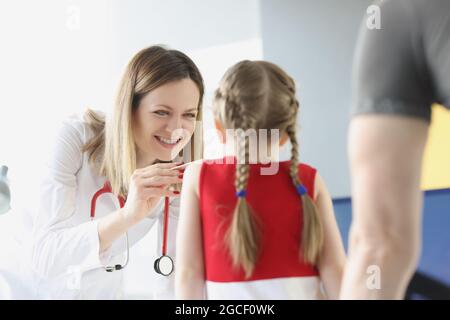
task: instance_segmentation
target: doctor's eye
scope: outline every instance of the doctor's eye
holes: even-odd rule
[[[184,115],[188,118],[195,119],[197,115],[195,114],[197,113],[187,113]]]
[[[161,110],[157,110],[159,111],[155,111],[154,113],[160,116],[164,116],[169,115],[169,112],[167,111]]]

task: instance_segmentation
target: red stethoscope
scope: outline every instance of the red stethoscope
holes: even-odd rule
[[[164,212],[163,240],[162,249],[162,255],[154,261],[154,269],[156,273],[166,276],[169,276],[173,272],[174,268],[174,264],[172,259],[167,254],[167,236],[168,232],[169,212],[169,197],[165,197]],[[92,221],[95,217],[96,204],[98,197],[106,193],[112,193],[112,188],[109,182],[107,180],[103,187],[96,192],[93,196],[91,202],[91,207],[90,216]],[[108,266],[104,267],[107,272],[111,272],[123,269],[128,265],[129,259],[129,251],[128,232],[126,232],[126,241],[127,251],[126,260],[123,265],[117,264],[113,266]],[[126,200],[120,196],[118,197],[120,208],[123,208]]]

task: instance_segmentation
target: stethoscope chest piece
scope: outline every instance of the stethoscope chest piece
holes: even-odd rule
[[[168,276],[172,273],[174,269],[174,265],[173,261],[169,256],[165,255],[162,256],[155,260],[154,266],[155,272],[164,276]]]

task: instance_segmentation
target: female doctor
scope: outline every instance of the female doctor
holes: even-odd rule
[[[122,270],[128,262],[128,248],[141,239],[156,222],[159,226],[157,254],[161,256],[163,238],[167,236],[165,254],[173,260],[179,205],[178,192],[168,187],[182,182],[182,171],[172,169],[183,160],[190,161],[201,157],[201,106],[204,89],[202,77],[194,62],[181,52],[153,46],[138,52],[129,63],[121,81],[112,117],[88,110],[83,117],[73,116],[63,122],[47,164],[45,178],[42,184],[38,212],[33,225],[33,238],[31,264],[37,281],[36,298],[65,299],[114,299],[122,297]],[[163,279],[160,298],[173,298],[173,272],[170,276],[157,275]],[[154,272],[154,266],[150,265],[147,272]],[[165,213],[166,199],[170,199]]]

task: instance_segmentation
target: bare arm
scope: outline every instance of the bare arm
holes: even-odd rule
[[[338,299],[341,285],[341,281],[346,258],[341,236],[337,224],[330,195],[321,176],[317,172],[315,180],[315,201],[322,221],[324,232],[324,246],[322,254],[319,261],[318,268],[320,273],[321,281],[323,282],[327,295],[328,299]]]
[[[428,133],[428,122],[416,118],[384,115],[365,115],[356,117],[351,122],[349,136],[349,154],[351,169],[353,204],[353,218],[350,237],[349,260],[345,270],[341,295],[342,299],[403,299],[406,288],[415,268],[419,256],[422,200],[420,184],[422,159]]]
[[[204,299],[204,287],[205,283],[204,274],[204,261],[202,245],[202,238],[201,221],[199,207],[199,196],[198,186],[201,164],[190,164],[185,171],[180,206],[180,215],[177,233],[177,240],[176,244],[177,250],[177,255],[175,279],[175,295],[177,299]]]

